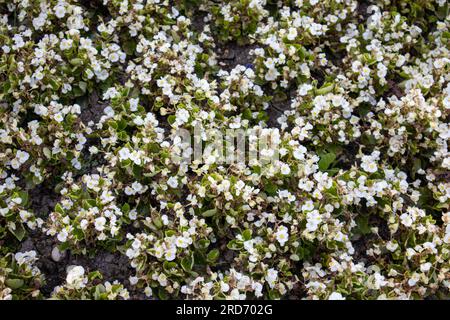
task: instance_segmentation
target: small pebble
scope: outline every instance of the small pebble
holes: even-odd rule
[[[56,262],[58,262],[65,256],[65,252],[61,252],[58,248],[58,247],[55,246],[52,251],[51,254],[52,259]]]

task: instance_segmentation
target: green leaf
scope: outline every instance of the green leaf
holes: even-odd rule
[[[44,155],[49,159],[51,159],[52,155],[50,149],[49,149],[46,147],[44,147],[43,150]]]
[[[75,86],[74,88],[73,86],[72,92],[74,96],[75,97],[79,97],[83,95],[84,93],[82,89],[77,86]]]
[[[22,206],[26,206],[26,205],[28,202],[28,193],[25,191],[20,191],[18,192],[20,199],[21,197],[22,202],[21,203]]]
[[[176,116],[174,115],[169,115],[167,119],[168,123],[172,125],[176,120]]]
[[[74,236],[76,240],[80,241],[84,239],[85,238],[83,230],[80,228],[74,228],[72,231],[72,235]]]
[[[198,248],[202,249],[203,250],[207,249],[210,244],[210,241],[206,239],[202,239],[200,240],[196,243]]]
[[[152,220],[153,222],[153,223],[157,229],[161,229],[163,227],[163,223],[161,218],[159,217],[157,217]]]
[[[357,110],[359,114],[361,117],[365,117],[371,110],[371,106],[368,104],[363,104],[359,106]]]
[[[94,298],[96,300],[101,300],[106,298],[104,292],[105,294],[106,288],[101,284],[100,284],[95,287]]]
[[[165,290],[161,288],[159,288],[158,293],[158,297],[162,300],[166,300],[170,297],[169,296]]]
[[[269,290],[268,292],[268,296],[270,300],[276,300],[280,299],[281,296],[279,292],[275,290]]]
[[[376,143],[375,137],[372,135],[367,133],[363,133],[361,137],[361,140],[363,144],[368,145],[375,145]]]
[[[232,240],[227,244],[227,248],[231,250],[239,250],[243,248],[243,246],[242,242],[240,242],[236,240]]]
[[[249,229],[245,229],[247,230],[243,231],[242,235],[244,240],[247,241],[251,239],[252,235],[252,231]]]
[[[319,95],[324,95],[330,92],[334,89],[334,85],[332,84],[325,83],[321,88],[316,90],[316,94]]]
[[[327,170],[332,163],[336,158],[336,156],[334,153],[330,152],[322,155],[320,159],[318,164],[321,171],[323,171]]]
[[[170,237],[176,235],[176,232],[173,230],[166,230],[165,232],[165,236],[168,237]]]
[[[128,135],[125,131],[122,131],[118,133],[118,138],[123,141],[127,141],[129,140],[129,136]]]
[[[208,262],[214,262],[218,259],[219,255],[219,251],[218,249],[214,249],[212,250],[207,254],[207,258]]]
[[[125,41],[123,46],[124,52],[128,55],[133,55],[136,48],[136,41],[132,40],[127,40],[129,41]]]
[[[108,125],[112,128],[116,130],[118,129],[118,125],[116,121],[112,120],[110,120],[109,122],[108,120]]]
[[[125,203],[122,207],[121,209],[124,214],[128,214],[130,210],[130,205],[127,203]]]
[[[295,261],[299,261],[300,259],[300,257],[296,254],[292,254],[290,257],[291,260]]]
[[[442,20],[446,18],[449,13],[449,5],[450,4],[446,3],[442,6],[439,6],[437,10],[436,9],[436,14],[438,18]]]
[[[277,91],[273,97],[273,102],[277,103],[278,102],[282,102],[287,100],[288,98],[286,94],[287,93],[285,93],[281,91]]]
[[[411,171],[411,175],[413,179],[415,178],[415,174],[416,174],[418,170],[420,170],[422,166],[421,161],[419,158],[414,158],[413,163],[413,165]]]
[[[60,85],[57,79],[53,77],[50,77],[48,80],[49,83],[53,90],[57,91],[60,87]]]
[[[98,271],[93,271],[88,274],[88,279],[91,281],[95,279],[101,279],[103,278],[102,274]]]
[[[264,190],[268,195],[273,196],[275,195],[278,189],[278,186],[276,184],[269,182],[269,183],[265,185]]]
[[[126,120],[122,119],[117,123],[118,125],[117,130],[120,131],[124,131],[127,127],[128,125]]]
[[[194,259],[192,255],[191,256],[187,256],[182,259],[181,261],[181,265],[184,271],[189,272],[192,270],[194,263]]]
[[[21,288],[24,284],[24,281],[21,279],[7,279],[5,282],[8,287],[14,290]]]
[[[55,212],[57,212],[61,214],[64,214],[64,210],[60,204],[58,204],[60,203],[56,204],[55,208]]]
[[[177,263],[173,261],[164,261],[163,266],[163,268],[166,272],[170,273],[172,270],[173,269],[177,267]]]
[[[204,211],[201,215],[204,217],[210,217],[214,216],[217,212],[217,209],[209,209],[211,210]]]
[[[70,60],[70,64],[74,65],[75,66],[81,66],[83,64],[83,60],[79,58],[75,58]]]
[[[250,108],[245,108],[242,113],[242,115],[243,119],[250,120],[252,119],[252,113]]]
[[[20,241],[22,241],[26,234],[26,230],[25,229],[21,223],[16,223],[16,227],[15,229],[9,228],[10,232]]]
[[[356,217],[356,222],[358,227],[358,231],[363,235],[369,234],[371,233],[371,229],[368,223],[369,217],[367,216],[361,216],[363,215]]]
[[[94,199],[84,199],[82,202],[82,206],[85,210],[89,210],[88,209],[96,206],[96,200]]]
[[[80,81],[78,84],[79,87],[83,93],[85,93],[87,89],[87,83],[83,81]]]

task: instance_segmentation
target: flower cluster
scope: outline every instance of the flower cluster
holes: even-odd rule
[[[217,3],[212,2],[206,4],[207,8],[205,10],[211,14],[208,18],[212,20],[213,26],[216,30],[219,39],[224,42],[232,40],[236,40],[239,43],[253,42],[253,35],[261,21],[270,14],[265,7],[268,2],[265,0],[229,0]]]
[[[40,299],[42,296],[40,289],[44,282],[44,278],[40,270],[36,266],[35,264],[38,259],[36,251],[29,251],[27,252],[18,252],[14,254],[10,253],[0,258],[0,300],[7,300]]]
[[[65,281],[62,285],[55,287],[51,295],[51,299],[58,300],[125,300],[129,298],[129,292],[117,281],[112,282],[106,281],[101,284],[102,275],[98,271],[90,272],[89,274],[85,274],[85,269],[81,266],[76,266],[72,265],[67,268],[67,275]]]

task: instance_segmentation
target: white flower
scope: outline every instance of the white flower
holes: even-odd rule
[[[427,263],[423,263],[420,267],[420,270],[423,272],[427,272],[431,269],[432,265],[430,262],[425,262]]]
[[[28,264],[32,263],[37,260],[36,257],[36,251],[32,250],[30,251],[22,252],[18,252],[14,255],[16,260],[19,265]]]
[[[132,248],[128,248],[125,253],[126,255],[129,259],[133,259],[137,257],[138,255],[139,257],[139,250]]]
[[[137,284],[139,279],[135,276],[130,276],[129,279],[130,284],[133,286]]]
[[[294,41],[297,36],[297,29],[292,27],[290,29],[289,27],[287,38],[289,39],[287,40]]]
[[[390,251],[391,252],[395,252],[396,250],[399,246],[398,244],[391,241],[390,241],[386,243],[386,249]]]
[[[130,211],[128,215],[131,220],[136,220],[137,216],[137,211],[134,209]]]
[[[262,292],[263,288],[263,286],[262,284],[258,282],[254,282],[252,285],[252,287],[254,290],[255,297],[257,297],[258,298],[263,296]]]
[[[175,122],[177,125],[181,125],[187,122],[188,122],[190,116],[188,111],[185,109],[178,109],[175,114],[176,118]]]
[[[132,247],[137,250],[139,249],[142,244],[140,240],[139,239],[135,239],[132,244]]]
[[[288,233],[288,229],[284,226],[279,226],[276,233],[275,232],[275,236],[277,240],[280,244],[282,247],[288,241],[289,237]]]
[[[138,116],[132,121],[138,126],[142,126],[144,123],[144,119],[143,121],[142,117]]]
[[[121,161],[129,159],[131,154],[130,155],[130,150],[127,148],[125,147],[119,150],[119,158]]]
[[[443,104],[446,109],[450,109],[450,95],[447,95],[443,100]]]
[[[221,291],[225,293],[229,291],[230,287],[228,284],[222,281],[220,282],[221,290]]]
[[[188,247],[189,243],[184,237],[177,237],[176,241],[175,243],[177,247],[184,248]]]
[[[308,211],[312,211],[314,208],[314,203],[310,200],[307,201],[303,204],[301,209],[302,209],[303,212]]]
[[[322,217],[318,211],[316,210],[314,210],[307,213],[307,222],[306,227],[308,231],[312,232],[316,231],[319,225],[322,221]]]
[[[363,161],[361,164],[362,169],[367,172],[372,173],[376,172],[378,169],[377,163],[374,161],[369,159],[364,161],[364,157],[363,160]]]
[[[165,258],[167,261],[171,261],[175,259],[176,257],[176,249],[172,248],[168,250],[165,253]]]
[[[308,90],[309,91],[313,89],[312,85],[308,84],[304,84],[300,86],[298,90],[298,94],[301,96],[304,96],[308,94]]]
[[[71,161],[71,163],[73,166],[75,168],[79,170],[81,169],[81,164],[77,158],[73,158]]]
[[[383,276],[379,273],[375,273],[374,276],[374,286],[376,290],[378,290],[382,287],[386,285],[389,282],[385,281],[385,277]]]
[[[133,183],[131,187],[132,187],[133,190],[137,193],[141,193],[145,190],[144,189],[143,185],[136,181],[136,182]]]
[[[120,94],[115,87],[111,87],[107,89],[103,96],[103,100],[112,99],[118,97]]]
[[[161,273],[157,278],[158,281],[161,286],[165,287],[167,284],[167,276],[163,273]]]
[[[276,282],[278,278],[278,271],[272,268],[271,268],[267,270],[267,274],[266,274],[265,278],[270,288],[272,288],[274,287]]]
[[[60,49],[62,50],[66,50],[71,48],[73,43],[73,40],[71,39],[62,39],[60,43]]]
[[[408,281],[408,285],[412,287],[413,286],[415,286],[420,279],[420,274],[416,273],[417,272],[414,272],[411,277]]]
[[[66,229],[62,229],[58,234],[57,237],[58,241],[63,242],[67,241],[68,233]]]
[[[411,227],[413,222],[413,220],[410,214],[406,213],[403,213],[400,217],[401,223],[407,227]]]
[[[54,120],[60,123],[61,122],[64,120],[64,116],[60,113],[58,113],[54,115]]]
[[[118,53],[116,52],[112,52],[111,54],[110,52],[109,59],[110,61],[114,63],[118,61],[119,59],[120,58]]]
[[[10,163],[11,167],[14,169],[19,169],[20,167],[20,162],[16,159],[12,159]]]
[[[289,175],[291,171],[289,165],[284,163],[281,166],[280,170],[283,175]]]
[[[278,70],[274,68],[270,68],[265,75],[265,80],[270,81],[272,81],[276,80],[279,75],[279,74]]]
[[[106,219],[105,217],[99,217],[95,219],[95,228],[96,230],[101,232],[102,231],[105,229]]]
[[[67,269],[69,269],[67,274],[66,281],[69,286],[74,288],[77,289],[81,288],[85,286],[85,282],[84,275],[85,271],[83,267],[81,266],[72,266]]]
[[[130,110],[131,111],[137,111],[139,102],[139,98],[132,98],[129,100]]]
[[[152,295],[152,288],[148,286],[144,289],[144,293],[147,297],[151,297]]]
[[[65,7],[62,5],[58,4],[58,5],[54,7],[54,10],[56,17],[60,18],[60,19],[64,17],[66,13]]]
[[[332,292],[328,298],[328,300],[345,300],[345,296],[344,298],[341,293],[337,292],[333,292],[333,294]]]
[[[88,225],[88,221],[86,219],[82,219],[80,223],[80,226],[82,230],[86,230]]]
[[[16,153],[16,159],[20,164],[24,164],[29,158],[30,156],[27,152],[19,150]]]
[[[154,256],[157,258],[161,258],[163,256],[164,250],[162,246],[155,246],[154,249]]]
[[[172,188],[177,188],[178,186],[178,179],[175,177],[170,177],[167,182],[168,185]]]

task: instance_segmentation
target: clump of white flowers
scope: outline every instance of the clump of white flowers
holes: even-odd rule
[[[25,252],[9,253],[0,258],[0,300],[42,299],[42,295],[40,288],[44,283],[44,277],[40,270],[36,265],[38,258],[36,251],[27,251]]]
[[[106,281],[102,283],[98,280],[102,279],[102,275],[97,270],[86,274],[86,270],[81,266],[69,266],[67,269],[67,274],[65,283],[60,286],[55,287],[51,295],[51,299],[60,300],[127,300],[129,297],[129,292],[116,280],[112,282]]]

